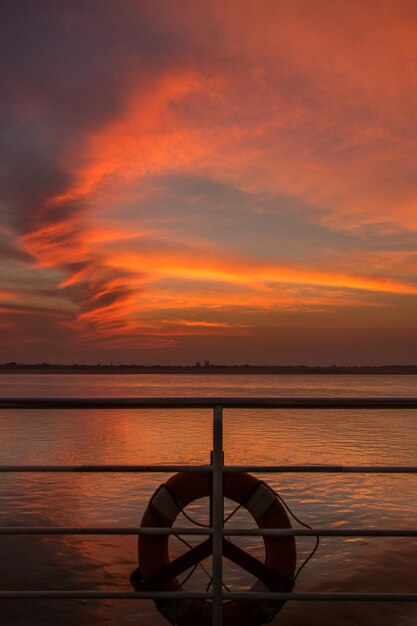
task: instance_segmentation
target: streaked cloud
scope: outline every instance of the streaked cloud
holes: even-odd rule
[[[0,307],[42,311],[50,325],[41,323],[43,343],[87,342],[91,345],[153,347],[167,361],[164,351],[194,336],[253,337],[281,321],[281,314],[329,315],[361,310],[365,325],[388,308],[399,325],[416,294],[417,100],[414,77],[417,58],[417,9],[410,0],[371,2],[260,1],[183,3],[179,7],[163,2],[67,2],[43,0],[36,3],[3,3],[1,37],[5,97],[0,112],[4,129],[0,142],[1,171],[0,176],[0,250],[4,250],[5,270],[0,276]],[[6,314],[1,326],[31,333],[24,312],[15,317]]]

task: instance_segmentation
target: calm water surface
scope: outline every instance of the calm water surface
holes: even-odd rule
[[[0,464],[95,464],[208,463],[211,446],[211,411],[190,410],[70,411],[4,411],[0,413]],[[416,411],[282,411],[230,410],[225,412],[225,461],[231,464],[322,464],[416,464],[417,438]],[[417,376],[398,376],[104,375],[41,375],[0,375],[0,396],[110,397],[117,396],[417,396]],[[3,474],[0,489],[0,525],[83,526],[136,526],[152,494],[167,475],[72,474]],[[0,537],[0,580],[2,589],[77,589],[130,590],[129,575],[137,564],[136,537],[23,537]],[[351,526],[411,528],[417,526],[417,477],[410,475],[353,475],[330,474],[304,475],[264,475],[263,477],[278,491],[297,516],[310,525],[332,527]],[[417,542],[412,539],[346,539],[324,538],[318,553],[298,578],[296,591],[417,591]],[[154,610],[152,602],[1,602],[0,611],[2,623],[19,626],[49,626],[59,621],[61,626],[116,625],[159,626],[168,623]],[[312,605],[288,602],[272,623],[284,626],[364,625],[414,626],[417,622],[417,607],[413,604],[316,603]],[[252,581],[235,567],[227,565],[226,581],[233,589],[245,589]],[[262,545],[251,537],[235,540],[256,556],[262,556]],[[296,540],[300,564],[315,544],[312,539]],[[192,507],[191,514],[202,523],[207,519],[207,503],[203,501]],[[187,584],[190,590],[207,584],[202,571]],[[229,524],[237,526],[251,521],[240,511]],[[172,555],[182,552],[182,545],[172,539]]]

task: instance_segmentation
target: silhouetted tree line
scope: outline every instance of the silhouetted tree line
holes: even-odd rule
[[[198,360],[194,365],[145,365],[133,363],[129,364],[68,364],[39,363],[31,364],[12,362],[0,364],[0,371],[50,371],[107,372],[130,371],[150,373],[181,373],[194,372],[207,373],[284,373],[289,374],[293,373],[340,374],[348,373],[353,374],[417,374],[417,365],[391,365],[369,366],[340,366],[334,365],[328,366],[284,365],[264,365],[236,364],[232,365],[212,364],[209,360],[205,360],[202,365]]]

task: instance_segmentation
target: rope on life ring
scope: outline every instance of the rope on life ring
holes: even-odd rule
[[[182,589],[177,577],[212,554],[212,541],[211,537],[170,562],[168,546],[169,535],[140,535],[138,542],[138,556],[139,566],[131,576],[131,583],[136,591],[174,591]],[[224,537],[223,542],[223,555],[256,577],[257,581],[248,591],[292,591],[296,562],[295,538],[291,536],[263,536],[265,552],[265,561],[261,562]],[[141,527],[170,528],[185,507],[199,499],[211,496],[211,473],[202,471],[198,476],[188,473],[178,473],[159,487],[152,497],[141,521]],[[253,517],[259,528],[292,528],[284,507],[277,496],[267,484],[246,473],[224,473],[223,478],[223,495],[246,509]],[[284,605],[285,601],[268,600],[264,601],[231,601],[223,602],[223,626],[257,626],[270,621]],[[212,602],[192,599],[156,601],[157,609],[175,626],[212,626]]]

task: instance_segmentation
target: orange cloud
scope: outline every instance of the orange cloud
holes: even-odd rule
[[[305,219],[336,231],[353,231],[374,224],[389,233],[398,229],[417,230],[417,159],[414,73],[417,60],[416,13],[411,3],[380,2],[377,17],[372,3],[322,2],[312,8],[311,1],[243,3],[192,3],[175,18],[190,47],[188,63],[179,60],[141,76],[137,71],[129,73],[129,84],[113,114],[68,142],[59,159],[60,166],[70,174],[68,184],[46,197],[18,243],[40,267],[58,269],[62,292],[79,310],[70,324],[81,336],[116,341],[145,333],[158,335],[207,332],[232,333],[247,328],[240,318],[246,310],[318,310],[359,305],[374,306],[379,295],[413,295],[417,294],[415,253],[317,250],[317,258],[287,259],[271,248],[264,255],[244,254],[198,241],[198,235],[188,234],[188,247],[182,251],[182,234],[173,227],[162,234],[158,216],[144,227],[139,201],[134,211],[124,196],[128,187],[140,189],[150,180],[170,176],[202,177],[221,183],[273,205],[274,198],[289,198]],[[196,310],[208,306],[214,319]],[[149,198],[159,197],[157,181]],[[222,316],[234,310],[234,321]],[[179,201],[171,211],[182,212]]]
[[[109,261],[113,266],[134,272],[136,268],[148,268],[148,273],[152,276],[171,277],[193,281],[207,281],[231,283],[251,286],[258,288],[266,287],[271,283],[301,285],[307,285],[362,290],[377,292],[411,294],[417,294],[417,288],[415,284],[379,276],[347,274],[336,272],[315,271],[310,269],[293,267],[286,265],[267,265],[261,262],[256,262],[238,258],[215,261],[211,258],[199,258],[197,254],[186,255],[180,252],[167,254],[159,252],[120,252],[113,256],[109,256]]]
[[[206,151],[202,142],[198,142],[188,124],[173,112],[176,104],[196,92],[201,94],[209,90],[210,86],[197,70],[195,72],[183,71],[155,77],[147,86],[146,92],[142,87],[137,90],[133,89],[122,117],[106,125],[97,132],[87,137],[84,145],[69,156],[68,166],[73,170],[76,178],[75,184],[63,194],[54,198],[54,202],[63,203],[87,196],[109,177],[114,175],[116,184],[128,179],[140,177],[163,170],[177,170],[189,164],[196,163]],[[74,161],[83,163],[81,167],[72,167]]]
[[[0,301],[12,302],[15,300],[15,296],[16,296],[15,292],[6,290],[0,290]]]
[[[244,328],[248,325],[238,324],[233,325],[229,323],[221,322],[211,322],[202,320],[198,321],[196,320],[174,319],[169,319],[167,320],[161,320],[162,323],[167,324],[174,326],[196,327],[203,328],[233,328],[231,327]]]
[[[44,226],[25,235],[20,238],[19,242],[23,250],[35,258],[41,267],[59,267],[75,263],[86,260],[89,254],[89,249],[85,244],[80,234],[80,228],[79,219],[74,218]]]
[[[182,26],[191,28],[209,20],[216,31],[223,35],[223,54],[228,60],[222,65],[207,41],[205,61],[209,73],[198,66],[159,74],[138,89],[132,76],[132,87],[122,116],[92,133],[67,156],[67,165],[76,175],[76,184],[52,201],[62,203],[90,194],[106,177],[115,176],[123,180],[165,170],[177,171],[189,167],[209,171],[214,175],[240,181],[244,187],[259,190],[262,186],[276,191],[299,195],[349,219],[353,215],[366,221],[375,219],[375,213],[392,215],[392,197],[387,196],[387,182],[393,183],[399,217],[413,220],[412,199],[400,198],[405,189],[384,176],[394,162],[415,166],[412,138],[399,133],[413,120],[409,107],[410,71],[417,54],[413,24],[404,8],[381,2],[377,21],[369,4],[355,4],[355,8],[324,2],[311,13],[309,2],[292,5],[260,2],[255,9],[245,2],[246,11],[228,2],[221,11],[204,3],[182,14]]]
[[[206,256],[197,253],[169,254],[160,250],[128,253],[120,249],[111,253],[107,250],[107,269],[89,268],[86,274],[79,276],[79,280],[90,280],[88,291],[89,295],[71,327],[86,337],[100,336],[124,343],[144,334],[151,336],[173,336],[245,333],[256,324],[261,313],[267,311],[321,311],[359,306],[376,307],[378,302],[373,299],[380,294],[395,294],[412,295],[417,293],[417,287],[411,283],[382,277],[307,270],[303,268],[292,268],[287,265],[268,265],[263,262],[227,256],[221,259],[218,253]],[[202,310],[211,311],[210,319],[202,316]],[[177,317],[194,311],[193,318]],[[249,316],[248,323],[241,321]]]

